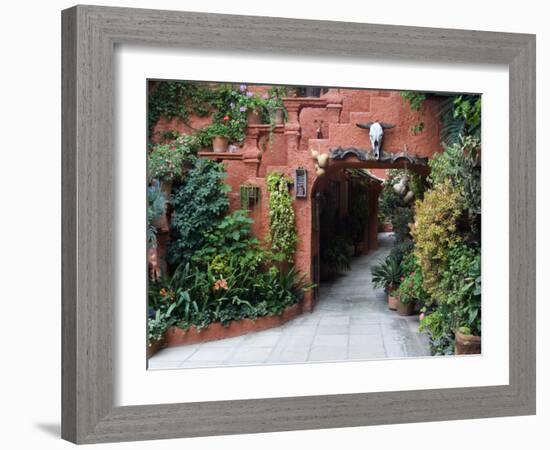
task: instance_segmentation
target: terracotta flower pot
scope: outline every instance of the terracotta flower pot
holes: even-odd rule
[[[393,290],[388,290],[388,309],[396,311],[400,303],[399,296],[397,292],[395,292],[395,289],[391,289]]]
[[[412,302],[404,303],[400,301],[398,301],[397,310],[398,314],[402,316],[409,316],[414,315],[415,304]]]
[[[260,113],[256,110],[252,110],[247,112],[247,121],[248,125],[257,125],[262,123],[262,119]]]
[[[455,331],[455,355],[476,354],[481,354],[481,336],[469,335],[464,334],[459,331]]]
[[[213,144],[212,142],[213,150],[216,153],[222,153],[227,152],[228,148],[228,140],[226,137],[222,136],[215,136],[213,139]]]

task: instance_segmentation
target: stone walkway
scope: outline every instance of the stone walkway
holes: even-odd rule
[[[320,300],[312,314],[306,313],[277,328],[223,340],[163,349],[149,360],[149,369],[166,369],[258,364],[300,363],[318,361],[361,360],[429,356],[428,336],[418,332],[418,316],[402,317],[395,312],[388,310],[385,294],[382,290],[373,288],[371,281],[371,267],[387,255],[391,247],[393,238],[391,233],[380,233],[379,238],[379,250],[354,259],[351,270],[329,283],[324,282],[320,290]]]

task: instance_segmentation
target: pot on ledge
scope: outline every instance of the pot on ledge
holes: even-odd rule
[[[216,153],[223,153],[227,152],[228,148],[228,140],[226,137],[222,136],[215,136],[212,141],[213,151]]]

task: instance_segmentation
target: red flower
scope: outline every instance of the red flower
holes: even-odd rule
[[[227,115],[223,117],[224,122],[225,121],[228,121],[229,119],[229,118]]]

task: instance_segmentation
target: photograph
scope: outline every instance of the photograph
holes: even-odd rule
[[[147,83],[147,180],[143,180],[147,193],[147,364],[148,370],[430,357],[481,354],[481,98],[480,94],[200,81],[149,79]]]

